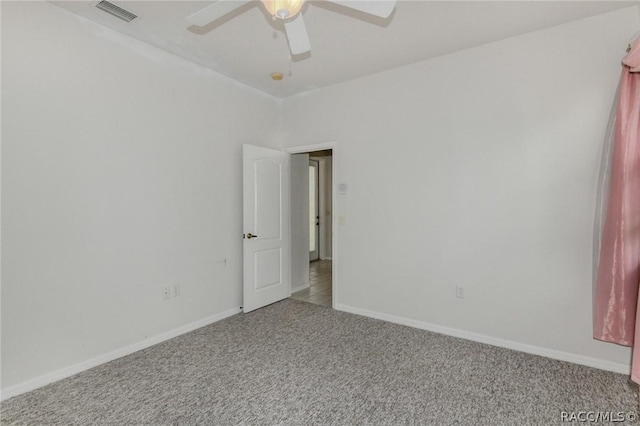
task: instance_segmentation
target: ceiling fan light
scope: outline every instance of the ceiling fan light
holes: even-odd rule
[[[267,11],[273,16],[282,19],[287,19],[291,18],[295,16],[299,13],[302,6],[305,0],[262,0],[263,3]]]

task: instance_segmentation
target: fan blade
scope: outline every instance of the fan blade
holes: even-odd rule
[[[251,0],[220,0],[215,3],[191,15],[186,18],[191,24],[199,26],[204,26],[218,19],[240,7],[249,2]]]
[[[286,33],[288,39],[290,50],[292,55],[298,55],[310,51],[311,47],[310,42],[304,21],[301,12],[296,18],[284,24]]]
[[[390,16],[395,6],[395,0],[326,0],[326,1],[363,12],[369,14],[383,18]]]

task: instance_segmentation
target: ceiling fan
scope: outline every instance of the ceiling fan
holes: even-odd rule
[[[265,8],[272,16],[274,20],[279,19],[283,20],[286,33],[289,43],[291,54],[296,55],[310,51],[310,42],[301,11],[303,4],[305,0],[261,0]],[[197,26],[204,26],[236,10],[252,0],[220,0],[215,3],[187,17],[190,23]],[[342,6],[379,17],[388,18],[395,7],[395,0],[323,0]]]

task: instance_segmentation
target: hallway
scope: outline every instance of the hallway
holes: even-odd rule
[[[297,300],[325,306],[332,307],[332,260],[318,260],[310,263],[310,287],[292,294],[291,298]]]

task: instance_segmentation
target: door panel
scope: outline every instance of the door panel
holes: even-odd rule
[[[263,239],[281,238],[281,203],[279,202],[282,196],[281,192],[282,170],[280,164],[271,159],[260,159],[254,162],[254,173],[256,201],[254,218],[255,224],[255,232]]]
[[[281,271],[280,267],[282,258],[280,248],[275,248],[254,252],[254,289],[259,290],[270,286],[277,285],[282,281]]]
[[[280,151],[249,145],[243,145],[243,222],[244,226],[243,253],[243,311],[249,312],[290,296],[289,259],[289,155]]]

